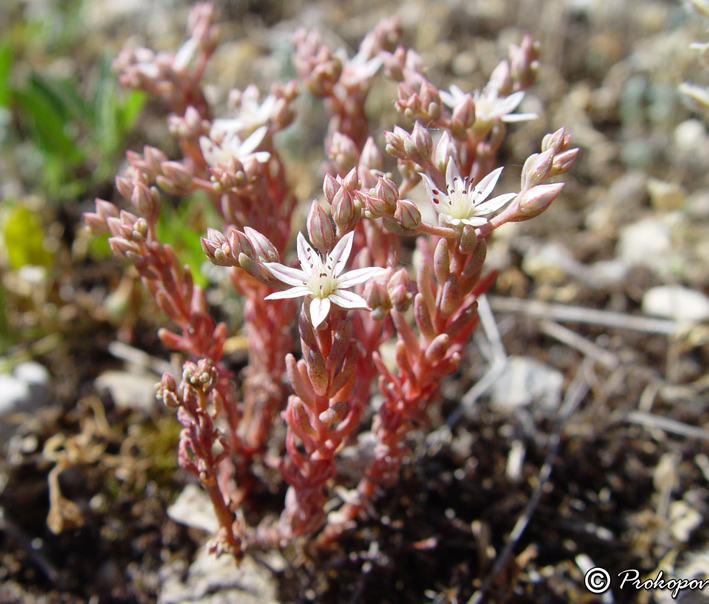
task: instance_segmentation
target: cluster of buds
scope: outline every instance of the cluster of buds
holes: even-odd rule
[[[131,49],[124,49],[114,61],[114,69],[119,72],[119,79],[122,85],[142,90],[154,95],[164,98],[171,110],[182,116],[188,106],[196,107],[203,115],[208,113],[208,105],[200,84],[204,69],[218,42],[218,28],[215,23],[216,13],[214,5],[208,2],[200,2],[195,5],[188,18],[188,30],[191,36],[176,53],[155,53],[149,49],[142,47]]]
[[[456,370],[477,319],[477,301],[494,280],[483,272],[489,238],[502,224],[530,219],[545,211],[564,186],[552,180],[569,170],[577,154],[563,128],[543,139],[541,149],[524,162],[519,190],[494,194],[503,168],[496,166],[497,152],[505,139],[505,124],[534,119],[534,114],[515,113],[538,69],[536,44],[527,36],[495,70],[485,88],[467,93],[457,86],[442,91],[427,78],[421,56],[399,44],[401,32],[395,19],[387,19],[365,38],[353,58],[324,44],[317,33],[300,30],[293,36],[296,69],[306,89],[323,100],[329,116],[322,200],[311,200],[304,233],[291,233],[298,202],[289,186],[273,134],[293,121],[298,84],[275,85],[263,100],[254,86],[230,94],[232,117],[213,120],[208,106],[174,103],[170,129],[178,137],[182,157],[170,160],[159,150],[147,146],[142,154],[129,153],[129,170],[116,181],[119,192],[134,206],[130,213],[100,199],[85,221],[95,232],[110,231],[113,253],[135,265],[161,310],[181,328],[176,332],[160,330],[165,345],[189,354],[180,383],[165,375],[157,393],[183,424],[179,462],[199,478],[213,502],[221,526],[216,549],[240,554],[251,544],[281,544],[299,536],[319,534],[316,542],[324,546],[347,528],[379,489],[394,483],[409,452],[408,434],[426,423],[429,407],[437,402],[442,379]],[[195,190],[204,190],[223,220],[200,240],[208,260],[226,269],[232,285],[245,299],[244,320],[250,343],[249,365],[241,376],[243,400],[237,401],[230,374],[221,364],[226,328],[208,318],[203,292],[193,285],[189,270],[181,268],[173,250],[155,237],[162,191],[181,196]],[[248,528],[237,509],[256,473],[251,471],[281,418],[287,433],[278,467],[288,487],[281,519]],[[415,124],[384,133],[384,153],[370,135],[364,104],[377,72],[397,82],[396,109]],[[373,454],[362,458],[360,480],[355,490],[333,489],[340,450],[364,429],[375,442]],[[192,38],[204,57],[213,31],[207,8],[199,4],[192,19]],[[421,186],[436,220],[430,221],[408,194],[414,187]],[[361,424],[376,383],[383,398],[369,426]],[[402,241],[416,243],[412,270],[401,262]],[[189,91],[195,72],[173,69],[173,73]],[[386,171],[385,151],[397,163],[398,175]],[[291,325],[296,321],[300,352],[294,355]],[[385,358],[383,344],[395,338],[393,358]],[[124,84],[142,86],[145,82],[124,78]]]

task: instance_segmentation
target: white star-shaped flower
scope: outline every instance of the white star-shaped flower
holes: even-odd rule
[[[455,163],[451,157],[448,162],[446,173],[446,191],[440,191],[428,175],[422,173],[422,179],[426,190],[441,221],[453,225],[467,224],[474,227],[481,226],[488,221],[488,216],[498,210],[518,194],[514,193],[503,194],[486,201],[496,185],[503,168],[499,168],[484,177],[477,185],[473,186],[466,178],[462,178]]]
[[[259,89],[254,85],[249,85],[243,91],[235,117],[228,119],[215,119],[212,126],[219,131],[228,132],[236,132],[242,134],[249,134],[268,123],[272,116],[277,100],[275,96],[269,95],[261,102],[259,102]]]
[[[228,164],[232,157],[242,162],[252,155],[260,163],[268,161],[271,154],[265,151],[255,152],[256,148],[260,145],[267,131],[267,127],[263,126],[256,130],[243,141],[235,130],[221,130],[213,129],[212,136],[218,140],[221,136],[221,141],[217,142],[209,137],[201,136],[199,142],[205,161],[214,168],[217,164]]]
[[[476,119],[485,122],[489,122],[499,119],[504,122],[509,123],[527,121],[538,118],[535,113],[512,113],[521,102],[524,97],[524,91],[519,91],[500,98],[498,88],[493,84],[488,84],[484,89],[475,91],[472,96],[475,106],[475,113]],[[452,84],[450,92],[440,91],[440,97],[444,104],[453,109],[468,95],[458,87]]]
[[[347,290],[372,278],[385,269],[374,267],[362,268],[342,273],[351,252],[354,234],[350,232],[343,237],[325,258],[312,248],[301,232],[297,237],[297,253],[302,269],[292,268],[279,263],[271,262],[264,264],[276,279],[294,287],[287,290],[274,293],[266,297],[267,300],[290,298],[305,296],[311,297],[310,312],[313,326],[316,327],[326,319],[332,304],[348,309],[362,309],[369,310],[367,303],[361,296]]]

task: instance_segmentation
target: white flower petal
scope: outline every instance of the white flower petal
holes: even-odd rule
[[[269,161],[270,157],[270,153],[266,151],[259,151],[261,152],[256,152],[252,154],[255,159],[260,163],[265,163]]]
[[[501,118],[503,122],[508,123],[516,123],[526,121],[530,121],[538,118],[538,115],[534,113],[524,113],[520,114],[510,114],[506,115]]]
[[[364,298],[350,291],[342,291],[338,290],[338,292],[330,295],[329,300],[333,303],[343,308],[350,309],[361,309],[368,310],[369,308]]]
[[[268,300],[283,299],[301,297],[311,294],[310,290],[303,286],[297,286],[290,289],[273,293],[263,299]]]
[[[298,232],[296,249],[299,261],[303,270],[308,277],[312,275],[316,254],[315,250],[309,244],[301,232]]]
[[[354,236],[354,232],[352,231],[341,238],[332,251],[328,256],[327,264],[332,271],[333,276],[337,277],[344,268],[351,252]]]
[[[263,263],[263,265],[267,267],[274,277],[287,284],[294,286],[303,286],[308,280],[308,276],[304,271],[290,267],[274,262]]]
[[[487,218],[479,216],[469,218],[458,221],[457,225],[458,224],[463,223],[471,226],[476,227],[482,226],[488,222]]]
[[[517,193],[508,193],[492,198],[477,206],[476,211],[477,214],[489,214],[495,212],[506,204],[512,199],[517,196]]]
[[[518,91],[500,99],[496,99],[494,105],[494,114],[496,118],[511,113],[521,102],[525,95],[524,91]]]
[[[310,303],[310,314],[313,327],[317,328],[319,324],[323,322],[329,313],[331,303],[329,298],[322,298],[314,297]]]
[[[386,269],[378,267],[365,267],[367,268],[356,269],[345,273],[338,281],[338,288],[337,293],[341,293],[341,289],[347,289],[352,287],[355,285],[363,283],[376,276]]]
[[[209,138],[205,136],[201,136],[199,140],[200,149],[205,160],[210,166],[214,166],[216,164],[215,151],[215,145]]]
[[[197,39],[191,38],[185,42],[175,55],[172,66],[175,71],[179,71],[188,66],[195,54],[197,49]]]
[[[261,144],[268,130],[266,126],[261,126],[248,136],[240,145],[240,152],[241,156],[250,154]]]
[[[488,197],[495,187],[503,169],[501,166],[487,175],[476,185],[474,192],[479,199],[475,200],[479,203]]]

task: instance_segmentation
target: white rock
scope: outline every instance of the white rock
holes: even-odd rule
[[[174,521],[192,528],[203,530],[211,534],[215,534],[219,528],[219,523],[211,504],[209,497],[205,491],[195,484],[188,484],[172,505],[168,507],[167,512],[168,516]]]
[[[33,385],[46,387],[49,385],[50,377],[49,371],[42,365],[34,361],[26,361],[16,366],[13,374],[19,379],[30,385]]]
[[[154,409],[157,404],[155,397],[155,384],[160,380],[156,375],[149,373],[109,370],[100,375],[95,381],[96,390],[108,390],[118,408],[138,410],[149,413]]]
[[[676,285],[665,285],[652,288],[645,293],[642,300],[642,310],[646,314],[668,318],[683,322],[700,322],[709,320],[709,298],[700,292]]]
[[[7,373],[4,373],[0,375],[0,417],[16,412],[20,407],[24,406],[31,397],[31,392],[29,384]]]
[[[697,119],[689,119],[680,123],[675,129],[673,133],[673,138],[675,146],[680,152],[689,153],[694,153],[701,152],[706,144],[707,132],[703,123]]]
[[[185,579],[183,579],[182,565],[176,564],[164,567],[160,572],[162,586],[158,599],[158,604],[278,604],[277,585],[274,576],[264,565],[257,562],[250,556],[246,556],[238,566],[228,554],[218,557],[209,554],[203,547],[189,568]],[[271,566],[272,559],[267,563]]]
[[[17,365],[11,373],[0,373],[0,420],[4,417],[12,414],[25,413],[33,413],[48,403],[49,397],[48,387],[50,379],[50,374],[44,366],[34,361],[26,361]],[[15,429],[10,422],[6,423],[0,423],[0,443],[9,437]]]
[[[670,227],[662,221],[651,219],[646,219],[626,226],[621,230],[616,251],[616,256],[628,266],[639,265],[661,271],[665,269],[672,250],[671,234]]]
[[[509,410],[536,402],[549,409],[557,408],[561,400],[563,376],[559,371],[530,357],[517,357],[513,356],[508,359],[505,369],[493,386],[491,392],[491,403],[502,410]]]

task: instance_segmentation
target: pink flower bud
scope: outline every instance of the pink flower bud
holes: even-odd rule
[[[433,149],[432,139],[429,131],[417,121],[414,126],[411,137],[418,152],[423,158],[430,159]]]
[[[433,158],[433,162],[438,169],[442,172],[445,173],[449,158],[453,158],[454,162],[456,159],[456,154],[454,145],[453,145],[448,131],[444,131],[436,147]]]
[[[377,315],[372,317],[376,320],[382,320],[386,314],[387,311],[391,309],[392,305],[387,292],[387,288],[382,284],[375,281],[371,281],[366,284],[363,294],[363,296],[372,312],[373,313],[377,313]]]
[[[570,149],[555,156],[550,174],[552,177],[566,172],[570,169],[574,162],[580,149],[576,148],[574,149]]]
[[[131,260],[131,256],[129,254],[140,254],[140,249],[138,245],[121,237],[115,237],[115,236],[108,239],[109,245],[115,257]]]
[[[236,229],[231,229],[229,236],[229,243],[232,253],[242,253],[249,257],[254,257],[254,249],[246,235]]]
[[[394,217],[404,229],[411,230],[417,230],[421,223],[421,214],[414,202],[405,199],[398,201]]]
[[[180,189],[187,190],[191,189],[194,175],[192,173],[185,165],[180,162],[174,161],[165,161],[160,165],[163,175],[171,181],[173,185]]]
[[[130,199],[133,193],[134,187],[134,183],[130,180],[121,176],[117,176],[115,181],[116,187],[120,194],[127,199]]]
[[[396,158],[404,160],[409,159],[408,154],[405,148],[405,142],[410,139],[408,133],[396,125],[393,132],[385,131],[386,152]]]
[[[368,137],[362,150],[360,157],[359,164],[372,170],[383,170],[383,157],[380,150],[376,145],[372,137]]]
[[[552,163],[554,159],[554,149],[549,149],[539,154],[532,154],[525,162],[522,172],[522,177],[521,182],[523,191],[527,189],[540,184],[549,177],[552,167]]]
[[[328,173],[325,176],[323,183],[323,192],[328,203],[331,205],[335,196],[341,186],[337,181],[332,175]]]
[[[156,174],[161,172],[161,163],[168,161],[168,157],[161,150],[151,146],[146,145],[143,150],[144,152],[145,162],[150,171]]]
[[[331,143],[328,149],[328,156],[338,165],[341,170],[349,170],[356,166],[359,159],[359,153],[357,147],[351,138],[337,131],[333,134]]]
[[[335,234],[329,217],[317,201],[313,200],[306,222],[307,231],[310,241],[316,248],[322,252],[329,252],[333,247],[335,243]]]
[[[332,216],[339,230],[343,233],[351,231],[354,227],[357,221],[356,207],[354,197],[351,193],[343,188],[340,188],[333,199],[332,206]]]
[[[264,262],[278,262],[280,258],[279,254],[277,250],[267,237],[250,227],[244,227],[244,233],[253,247],[254,252],[259,261]]]
[[[565,128],[563,127],[553,133],[545,135],[542,141],[541,148],[543,152],[549,149],[553,149],[555,153],[560,153],[563,149],[565,138]]]
[[[376,185],[375,192],[376,196],[383,202],[385,213],[395,213],[399,199],[399,191],[397,185],[390,179],[385,177],[381,177]]]
[[[523,221],[537,216],[547,209],[559,194],[565,183],[556,183],[554,184],[538,185],[523,194],[519,202],[517,216],[515,221]]]

